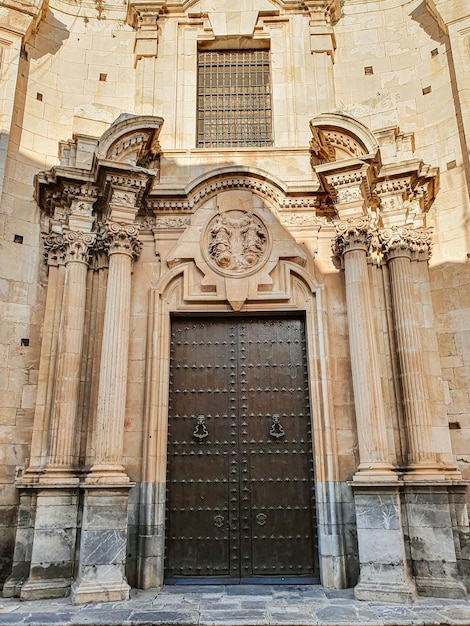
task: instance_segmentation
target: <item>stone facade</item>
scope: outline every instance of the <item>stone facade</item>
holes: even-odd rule
[[[2,266],[0,289],[2,303],[0,441],[0,571],[4,595],[32,599],[71,595],[75,603],[127,599],[130,587],[157,588],[164,580],[166,481],[172,315],[225,315],[300,313],[305,319],[320,580],[325,587],[355,587],[356,598],[406,602],[418,595],[463,598],[470,587],[470,539],[467,482],[470,477],[470,185],[469,12],[466,0],[240,0],[236,5],[219,0],[129,0],[130,4],[59,0],[25,3],[0,1],[0,167]],[[197,146],[198,51],[269,50],[272,144]],[[285,434],[279,421],[272,421],[275,435]]]

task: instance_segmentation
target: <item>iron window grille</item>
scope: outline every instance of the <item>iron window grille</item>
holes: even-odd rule
[[[225,147],[230,146],[249,147],[272,146],[272,135],[271,87],[270,80],[269,50],[225,50],[223,51],[200,51],[198,55],[197,147]]]

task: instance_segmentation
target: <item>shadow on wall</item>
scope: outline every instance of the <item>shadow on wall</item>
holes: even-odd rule
[[[28,53],[29,59],[37,60],[47,55],[55,55],[70,36],[70,28],[55,17],[51,9],[48,9],[45,16],[42,21],[40,29],[33,35],[26,46]],[[77,17],[76,20],[81,19]]]

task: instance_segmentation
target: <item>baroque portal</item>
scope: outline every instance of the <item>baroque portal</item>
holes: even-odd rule
[[[468,10],[446,0],[396,0],[376,7],[362,0],[242,0],[229,11],[205,0],[80,6],[68,0],[49,0],[47,12],[41,3],[3,6],[0,16],[0,61],[7,97],[0,88],[1,129],[8,149],[0,150],[2,202],[2,367],[2,497],[0,573],[4,595],[30,599],[71,595],[74,603],[126,600],[132,586],[147,589],[169,582],[300,582],[335,588],[354,587],[356,598],[408,602],[418,596],[465,598],[470,584],[468,505],[469,453],[469,230],[468,130],[460,99],[470,77],[460,48],[470,25]],[[372,64],[365,41],[378,41]]]

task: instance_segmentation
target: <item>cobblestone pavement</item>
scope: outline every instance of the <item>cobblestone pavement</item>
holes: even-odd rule
[[[432,626],[449,625],[470,626],[470,600],[419,599],[409,606],[375,602],[354,601],[352,590],[331,590],[318,586],[262,586],[258,585],[230,586],[189,586],[168,586],[158,590],[133,590],[131,600],[127,602],[107,603],[73,606],[68,599],[23,602],[16,599],[0,599],[0,625],[15,625],[40,626],[44,625],[103,626],[148,626],[152,625],[201,626],[377,626]]]

